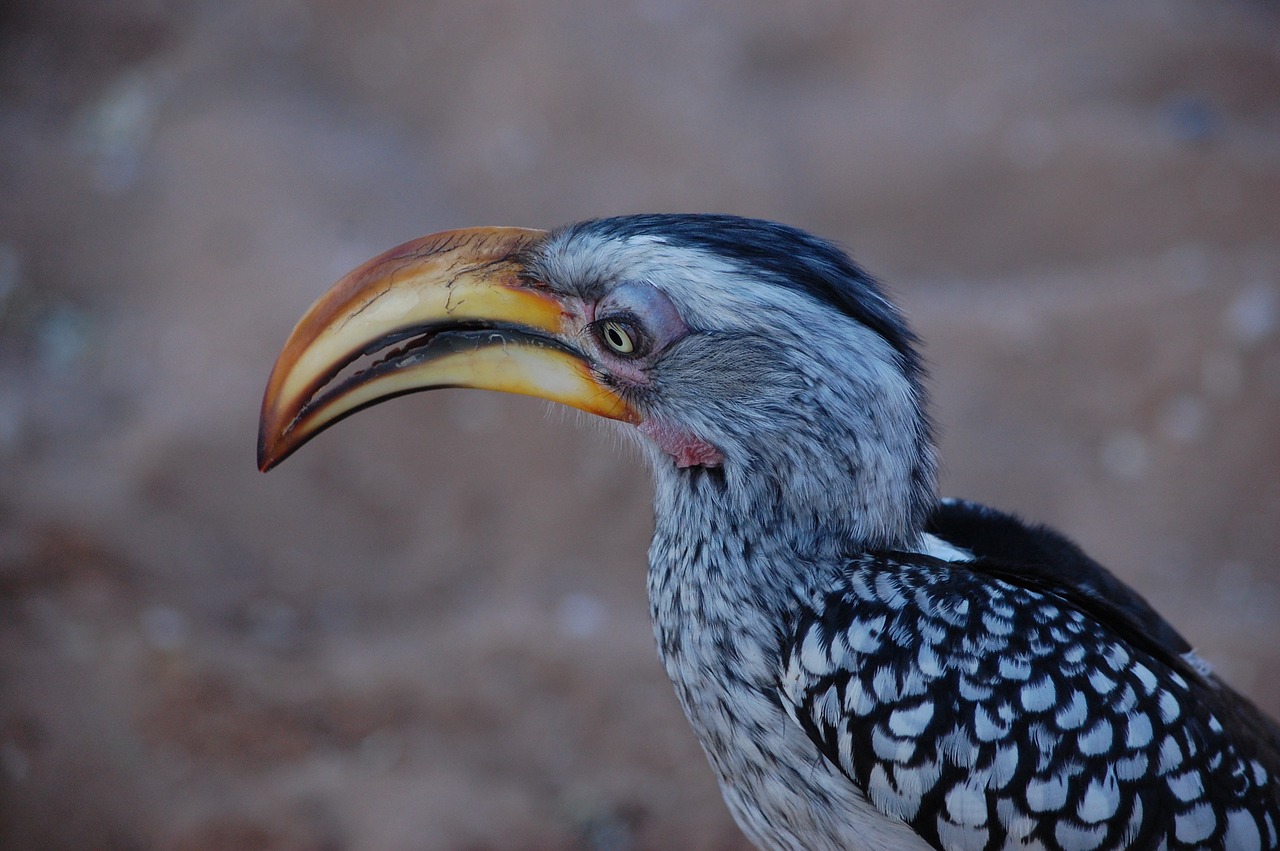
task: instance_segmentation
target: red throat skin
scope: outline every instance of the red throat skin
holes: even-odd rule
[[[674,459],[677,467],[686,468],[697,466],[710,467],[720,467],[723,463],[723,456],[717,448],[691,433],[668,422],[652,419],[646,419],[638,425],[638,429],[656,445]]]

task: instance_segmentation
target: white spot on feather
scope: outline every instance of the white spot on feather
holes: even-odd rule
[[[1117,685],[1116,681],[1110,678],[1099,670],[1095,670],[1090,674],[1089,679],[1091,685],[1098,694],[1104,696],[1112,691]]]
[[[899,684],[894,671],[889,666],[881,666],[874,674],[872,678],[872,686],[878,699],[883,702],[891,702],[900,696]]]
[[[985,826],[988,816],[986,798],[982,787],[971,777],[969,782],[954,787],[945,795],[945,803],[949,820],[955,824],[970,827]]]
[[[1088,827],[1081,825],[1076,825],[1067,820],[1060,820],[1055,827],[1054,836],[1061,847],[1073,849],[1073,851],[1090,851],[1100,846],[1107,833],[1107,825]]]
[[[1075,690],[1072,695],[1069,704],[1057,713],[1055,720],[1058,727],[1063,730],[1073,730],[1079,728],[1088,718],[1088,708],[1087,703],[1082,692]]]
[[[1009,727],[1008,723],[999,723],[983,705],[978,705],[975,710],[974,721],[974,732],[979,741],[990,742],[1003,737],[1008,733]]]
[[[955,825],[939,815],[938,822],[938,832],[939,838],[944,848],[982,848],[986,846],[989,837],[988,830],[984,827],[968,827]]]
[[[959,684],[959,694],[964,700],[976,702],[987,700],[992,694],[992,689],[984,684],[978,683],[967,677],[961,677]]]
[[[1168,735],[1162,741],[1160,750],[1158,774],[1163,775],[1167,774],[1181,765],[1183,758],[1182,749],[1173,735]]]
[[[934,704],[930,701],[925,701],[910,709],[899,709],[892,712],[888,721],[888,725],[891,732],[898,736],[907,737],[919,736],[926,728],[934,713]]]
[[[1067,799],[1068,789],[1068,780],[1062,773],[1042,778],[1032,778],[1029,782],[1027,788],[1027,800],[1028,806],[1032,811],[1041,813],[1058,811],[1063,807]]]
[[[834,726],[844,714],[844,709],[840,702],[839,697],[835,689],[828,689],[814,702],[814,709],[823,722]]]
[[[834,669],[828,652],[821,637],[821,629],[813,628],[806,633],[801,645],[800,661],[802,666],[808,671],[818,676],[825,676],[831,674]]]
[[[1138,663],[1133,666],[1132,671],[1141,683],[1145,691],[1148,695],[1152,694],[1158,685],[1158,681],[1154,673],[1144,665]]]
[[[957,628],[963,628],[967,626],[970,609],[969,599],[958,599],[951,598],[942,602],[932,611],[936,617],[946,623]]]
[[[882,602],[893,609],[900,609],[908,602],[898,583],[887,573],[879,573],[875,580],[875,593]]]
[[[1013,630],[1013,625],[1010,620],[1000,617],[989,611],[984,611],[982,615],[983,624],[989,634],[997,636],[1005,636],[1011,634]]]
[[[1016,742],[1011,742],[999,748],[996,753],[991,766],[989,784],[994,789],[1002,789],[1011,781],[1017,770],[1020,760],[1020,754]]]
[[[1223,841],[1224,847],[1239,851],[1261,851],[1262,845],[1262,840],[1257,823],[1251,814],[1243,810],[1234,810],[1227,815],[1227,826]]]
[[[875,709],[878,703],[873,694],[864,687],[861,679],[852,679],[845,690],[845,704],[848,709],[858,716],[865,716]]]
[[[932,791],[936,786],[941,775],[941,765],[935,761],[929,761],[915,767],[895,766],[894,772],[897,788],[903,797],[912,800],[917,808],[925,793]]]
[[[911,740],[896,738],[885,732],[882,726],[878,725],[872,730],[872,747],[877,757],[883,760],[898,763],[903,763],[909,761],[915,753],[915,742]]]
[[[1141,797],[1133,797],[1132,802],[1132,809],[1127,826],[1119,847],[1127,848],[1132,847],[1142,827],[1144,815],[1143,803]]]
[[[1083,822],[1090,824],[1102,822],[1113,817],[1119,807],[1120,797],[1117,780],[1113,771],[1109,770],[1103,777],[1091,780],[1077,809],[1077,816]]]
[[[1031,670],[1030,662],[1026,658],[1017,656],[1005,656],[999,660],[999,673],[1003,678],[1018,680],[1025,680],[1030,676]]]
[[[1048,709],[1053,706],[1056,700],[1056,688],[1047,675],[1032,683],[1029,683],[1022,688],[1020,697],[1023,707],[1029,712],[1040,712]]]
[[[938,750],[951,764],[966,768],[972,768],[978,752],[976,747],[963,728],[955,728],[938,742]]]
[[[1206,803],[1197,806],[1174,817],[1174,834],[1180,842],[1190,844],[1202,842],[1212,835],[1216,829],[1218,821],[1212,805]]]
[[[1175,696],[1170,692],[1166,690],[1161,692],[1159,699],[1159,705],[1162,719],[1166,724],[1170,724],[1178,718],[1181,711],[1179,703]]]
[[[1151,719],[1146,713],[1139,713],[1129,716],[1126,735],[1126,746],[1131,749],[1144,747],[1151,742],[1153,735]]]
[[[1113,727],[1108,719],[1103,718],[1079,738],[1078,745],[1082,753],[1092,756],[1104,753],[1110,748],[1113,742]]]
[[[886,618],[883,614],[868,621],[854,619],[844,634],[845,640],[850,648],[858,653],[869,654],[877,652],[881,647],[881,639],[886,623]]]
[[[1125,781],[1133,781],[1141,779],[1146,775],[1149,763],[1147,756],[1143,753],[1137,753],[1130,757],[1118,760],[1115,764],[1115,770],[1118,778]]]
[[[1038,827],[1040,820],[1032,817],[1020,809],[1014,800],[1007,798],[1003,798],[997,801],[997,815],[1007,834],[1009,844],[1028,851],[1044,851],[1044,843],[1029,840],[1030,834]]]
[[[917,815],[921,801],[918,795],[914,797],[903,792],[900,785],[896,785],[890,780],[886,767],[882,764],[875,764],[869,777],[867,793],[873,804],[886,814],[905,820],[911,820]]]
[[[1204,792],[1203,779],[1199,771],[1193,769],[1175,777],[1171,777],[1167,782],[1170,790],[1179,800],[1185,803],[1192,801],[1203,796]]]
[[[934,649],[927,644],[922,644],[917,655],[917,668],[925,675],[932,678],[941,677],[944,671],[940,658]]]
[[[1107,662],[1117,672],[1123,670],[1129,663],[1131,659],[1130,655],[1126,649],[1120,644],[1112,644],[1106,655]]]

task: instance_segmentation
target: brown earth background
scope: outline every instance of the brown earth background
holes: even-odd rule
[[[643,594],[650,486],[637,458],[540,402],[456,390],[398,400],[338,426],[266,478],[253,468],[257,406],[271,360],[300,311],[347,268],[393,244],[437,229],[480,224],[548,226],[597,215],[658,210],[722,211],[783,220],[840,240],[896,291],[927,343],[945,464],[944,489],[1058,525],[1149,597],[1233,683],[1275,714],[1280,702],[1280,7],[1266,2],[707,2],[235,0],[43,0],[0,10],[0,846],[7,849],[745,849],[655,659]]]

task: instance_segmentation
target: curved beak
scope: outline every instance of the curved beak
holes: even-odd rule
[[[361,409],[396,395],[445,387],[471,387],[542,397],[612,419],[638,423],[640,416],[616,392],[600,383],[587,360],[566,336],[566,314],[556,296],[524,279],[520,254],[546,236],[544,231],[515,228],[476,228],[431,234],[393,249],[350,272],[311,307],[294,328],[271,373],[263,400],[259,430],[258,465],[268,471],[326,427]]]

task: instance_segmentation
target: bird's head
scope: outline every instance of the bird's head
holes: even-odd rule
[[[324,428],[351,413],[394,395],[443,387],[474,387],[538,396],[620,422],[645,448],[656,474],[659,501],[677,499],[685,482],[714,488],[725,505],[757,514],[784,516],[826,536],[879,545],[905,544],[918,532],[934,498],[934,459],[914,338],[880,288],[834,245],[790,227],[728,216],[648,215],[589,221],[550,232],[509,228],[480,228],[435,234],[397,247],[352,272],[318,300],[297,324],[272,372],[263,404],[258,447],[260,468],[270,469]]]

